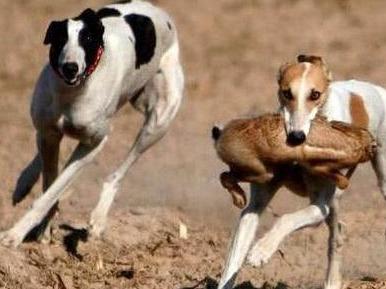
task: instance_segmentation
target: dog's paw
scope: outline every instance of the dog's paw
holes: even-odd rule
[[[329,280],[325,283],[323,288],[326,289],[341,289],[346,287],[344,285],[343,287],[343,283],[341,279],[341,278],[337,278],[339,279]]]
[[[90,221],[88,228],[89,238],[93,240],[98,240],[102,238],[103,237],[103,233],[105,229],[105,223],[101,218],[97,218],[97,217],[93,215]]]
[[[16,248],[22,243],[23,239],[23,237],[21,237],[11,231],[3,231],[5,232],[0,232],[0,244],[3,246],[11,248]]]
[[[247,263],[252,266],[255,267],[260,267],[268,262],[271,257],[275,252],[277,250],[277,246],[274,243],[270,242],[266,242],[269,240],[263,239],[262,239],[253,247],[247,257]]]

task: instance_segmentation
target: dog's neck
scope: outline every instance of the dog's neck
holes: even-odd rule
[[[98,49],[97,53],[94,60],[92,64],[88,66],[85,72],[85,78],[86,78],[92,74],[95,70],[97,67],[99,63],[101,58],[104,51],[104,49],[101,45]]]

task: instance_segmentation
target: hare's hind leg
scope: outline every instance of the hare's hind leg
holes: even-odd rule
[[[257,159],[251,160],[249,159],[248,161],[240,162],[242,169],[240,169],[233,167],[230,172],[225,172],[220,175],[220,179],[222,186],[228,190],[232,197],[234,205],[239,208],[244,208],[247,201],[244,190],[240,187],[239,182],[258,183],[263,184],[267,183],[272,180],[273,174],[268,172],[264,164]]]
[[[306,168],[313,174],[321,176],[326,178],[329,179],[335,183],[338,188],[342,190],[347,188],[349,184],[349,179],[344,175],[336,169],[332,169],[328,164],[322,164],[324,165],[320,165],[310,166]]]
[[[309,161],[315,161],[319,160],[324,161],[338,161],[342,160],[347,159],[348,155],[347,154],[344,150],[338,150],[330,148],[322,148],[314,147],[307,145],[305,145],[303,150],[304,156],[304,160]]]
[[[220,180],[223,187],[228,190],[228,191],[231,195],[233,202],[233,204],[237,207],[241,209],[245,206],[247,201],[245,193],[238,183],[239,181],[232,172],[223,172],[220,176]]]

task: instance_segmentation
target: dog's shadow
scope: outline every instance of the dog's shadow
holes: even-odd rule
[[[254,286],[251,282],[247,281],[249,282],[244,282],[240,284],[233,288],[234,289],[287,289],[291,288],[289,286],[285,284],[280,282],[275,285],[272,285],[267,282],[263,284],[263,286],[259,288]],[[196,285],[188,287],[183,287],[180,289],[217,289],[218,287],[218,282],[214,279],[210,277],[207,277],[197,283]]]
[[[68,234],[64,236],[63,240],[63,244],[67,252],[71,255],[75,257],[79,260],[82,261],[83,257],[78,251],[78,246],[80,241],[83,242],[87,242],[89,237],[89,234],[86,228],[76,228],[66,224],[63,224],[58,227],[61,229],[68,232]]]

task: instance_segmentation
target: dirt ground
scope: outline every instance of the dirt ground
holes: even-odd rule
[[[221,189],[217,178],[223,167],[215,155],[209,135],[211,126],[241,115],[271,111],[277,108],[275,73],[282,62],[291,60],[299,53],[322,54],[328,61],[336,79],[358,78],[386,86],[386,36],[384,32],[386,3],[381,0],[360,1],[348,0],[287,0],[159,0],[154,2],[164,7],[174,16],[179,32],[187,81],[186,98],[179,114],[166,137],[142,157],[127,177],[112,212],[104,241],[88,240],[84,229],[91,209],[95,205],[104,177],[115,168],[128,149],[141,122],[141,117],[129,107],[122,110],[114,121],[114,132],[107,147],[71,188],[72,195],[61,204],[61,214],[55,221],[55,239],[53,245],[24,244],[16,251],[0,247],[0,288],[54,288],[58,289],[135,288],[215,288],[219,279],[231,234],[239,212],[232,206],[229,196]],[[23,213],[40,193],[40,186],[36,186],[30,196],[16,208],[11,205],[11,196],[17,176],[35,153],[34,133],[29,116],[29,97],[40,69],[47,58],[47,48],[41,44],[49,21],[77,15],[85,7],[99,7],[107,1],[47,0],[2,0],[0,4],[0,136],[0,192],[0,230],[9,228]],[[369,165],[364,165],[355,175],[351,186],[344,196],[342,205],[345,236],[344,263],[343,270],[347,288],[355,289],[386,288],[386,215],[385,204],[376,187],[376,181]],[[237,279],[238,289],[299,288],[312,289],[321,287],[326,269],[327,229],[323,225],[295,233],[284,242],[271,261],[260,270],[245,266]],[[279,215],[301,208],[308,203],[282,189],[271,204],[272,211],[263,214],[259,235],[267,230]],[[74,146],[74,141],[66,140],[62,147],[62,164]],[[179,238],[179,224],[187,224],[189,236],[187,240]]]

